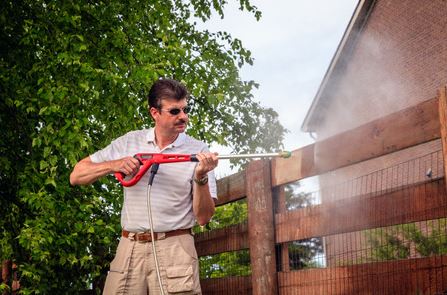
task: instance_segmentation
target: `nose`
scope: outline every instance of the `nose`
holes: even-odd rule
[[[188,114],[182,111],[183,112],[179,113],[180,118],[185,120],[188,119]]]
[[[178,114],[179,118],[184,119],[188,119],[188,115],[189,114],[185,113],[184,109],[181,109],[181,112]]]

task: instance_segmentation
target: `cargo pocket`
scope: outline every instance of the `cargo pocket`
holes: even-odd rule
[[[192,266],[174,266],[166,269],[167,281],[167,291],[173,294],[183,292],[189,292],[193,291],[193,271]]]
[[[121,239],[119,243],[115,257],[112,261],[110,265],[110,272],[123,273],[127,272],[128,268],[129,268],[129,264],[132,251],[133,242],[128,240],[129,239]]]
[[[110,269],[107,276],[104,289],[104,294],[125,294],[127,278],[131,255],[132,251],[133,243],[127,239],[122,238],[119,243],[115,257],[112,261],[110,265]]]
[[[197,252],[196,251],[195,247],[194,240],[193,236],[189,235],[181,235],[183,236],[179,236],[179,239],[180,245],[183,251],[190,257],[195,261],[198,260]]]

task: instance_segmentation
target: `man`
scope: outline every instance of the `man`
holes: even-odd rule
[[[197,154],[198,164],[190,162],[161,164],[154,179],[150,193],[151,210],[157,258],[164,294],[200,294],[198,260],[191,231],[196,219],[199,225],[207,224],[214,213],[214,200],[217,196],[215,179],[213,170],[218,164],[217,155],[209,152],[205,144],[188,136],[184,133],[187,126],[189,108],[187,104],[188,92],[184,85],[172,79],[163,79],[155,82],[148,93],[149,111],[155,123],[155,128],[130,132],[115,140],[109,145],[77,163],[69,178],[72,185],[83,185],[92,183],[101,177],[116,172],[132,175],[138,171],[140,165],[137,159],[131,157],[137,153]],[[149,205],[147,207],[149,172],[136,185],[124,188],[124,201],[121,218],[122,234],[115,257],[111,264],[103,294],[161,294],[154,260],[150,229]]]

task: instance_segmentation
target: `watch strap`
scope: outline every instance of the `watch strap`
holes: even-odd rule
[[[208,175],[205,175],[205,176],[199,179],[198,179],[195,177],[193,178],[194,182],[201,186],[207,184],[208,182]]]

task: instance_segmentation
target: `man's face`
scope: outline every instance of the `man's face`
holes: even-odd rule
[[[178,101],[174,99],[162,99],[160,109],[152,108],[151,107],[150,112],[155,122],[155,126],[162,131],[169,133],[176,134],[184,132],[187,126],[189,120],[188,116],[185,112],[185,108],[187,107],[187,102],[186,98]]]

